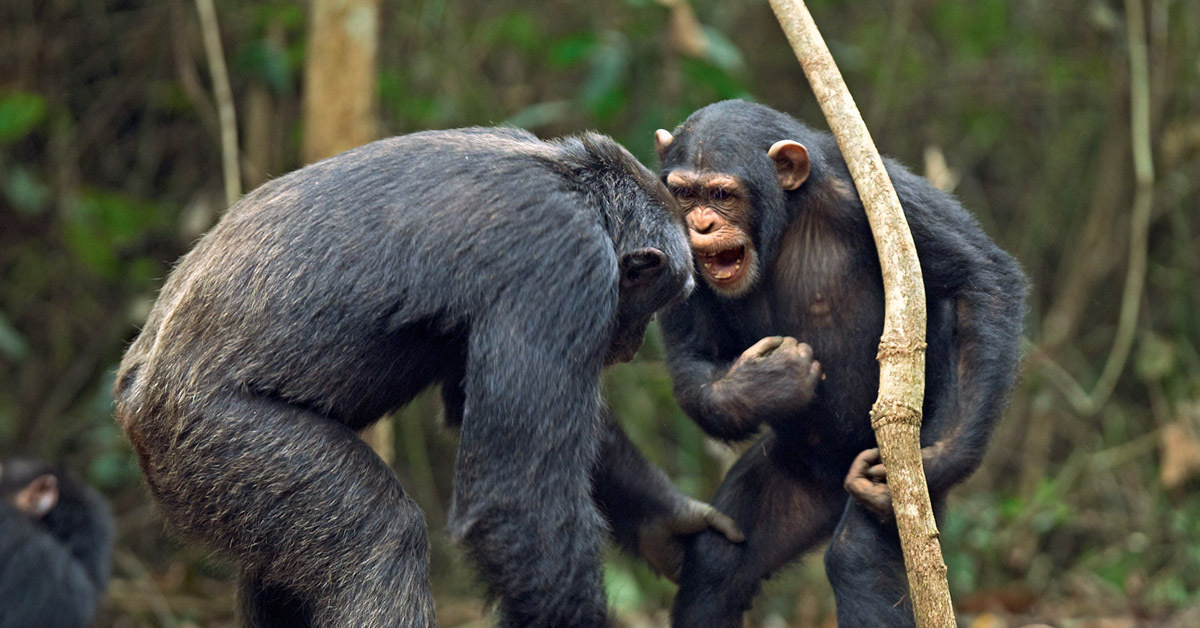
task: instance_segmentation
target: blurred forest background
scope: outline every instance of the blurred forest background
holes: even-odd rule
[[[1200,8],[1196,0],[910,0],[846,2],[808,2],[882,151],[957,193],[997,241],[1020,259],[1033,281],[1023,378],[982,469],[957,492],[941,529],[951,583],[959,610],[976,626],[1187,626],[1200,624],[1200,344]],[[242,191],[306,163],[305,103],[339,95],[307,91],[305,64],[312,39],[309,2],[216,0],[224,72],[206,51],[197,7],[207,0],[3,0],[0,17],[0,454],[27,453],[63,461],[107,496],[120,524],[114,580],[100,626],[233,626],[230,564],[166,535],[111,411],[111,374],[172,264],[227,207],[220,108],[210,71],[227,76],[238,130],[235,177]],[[601,2],[470,0],[382,0],[377,16],[378,65],[365,84],[374,86],[378,136],[475,124],[518,124],[546,137],[592,128],[612,135],[654,168],[653,130],[672,127],[698,106],[729,97],[754,99],[825,127],[804,77],[765,0],[628,0]],[[707,499],[736,451],[707,440],[674,404],[656,329],[635,361],[608,371],[607,395],[638,444],[689,494]],[[438,428],[436,397],[427,394],[403,412],[394,434],[397,474],[424,507],[433,535],[434,584],[442,626],[490,625],[479,586],[444,532],[455,436]],[[754,626],[832,626],[832,601],[818,552],[769,581],[749,617]],[[614,552],[606,573],[612,604],[623,626],[662,626],[674,588],[636,561]],[[1148,44],[1149,125],[1133,134],[1153,148],[1139,185],[1131,147],[1131,80],[1126,5],[1140,1],[1147,25],[1132,35]]]

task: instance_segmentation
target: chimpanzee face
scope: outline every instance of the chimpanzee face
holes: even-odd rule
[[[676,170],[670,173],[666,181],[668,188],[679,204],[679,210],[686,225],[691,247],[702,277],[718,294],[735,298],[744,293],[757,281],[759,264],[751,235],[751,204],[743,184],[735,177],[727,174]]]
[[[747,182],[738,174],[710,171],[686,155],[682,163],[674,164],[664,178],[664,183],[677,202],[688,232],[690,244],[703,279],[717,294],[730,298],[742,296],[756,284],[763,265],[754,244],[754,217],[759,208]],[[775,179],[783,191],[797,189],[807,179],[809,168],[807,150],[797,142],[781,139],[766,152],[775,167]],[[670,132],[660,129],[655,136],[660,160],[674,139]]]

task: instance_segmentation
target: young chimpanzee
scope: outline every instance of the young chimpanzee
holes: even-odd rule
[[[603,626],[607,620],[600,561],[606,514],[620,542],[636,549],[643,534],[693,532],[710,524],[737,535],[717,512],[674,491],[635,451],[601,407],[599,379],[603,364],[631,359],[654,312],[693,289],[691,255],[671,197],[655,176],[615,142],[595,134],[544,143],[523,130],[475,129],[418,133],[368,144],[267,183],[239,201],[172,271],[142,332],[123,358],[115,388],[117,413],[166,518],[176,530],[232,554],[240,562],[241,613],[252,626],[434,626],[427,576],[427,536],[422,514],[387,466],[355,434],[431,385],[440,384],[448,424],[461,427],[450,529],[485,575],[505,626]]]
[[[714,437],[735,441],[752,436],[765,421],[772,428],[739,459],[719,489],[712,504],[735,519],[748,538],[737,546],[706,532],[690,540],[673,614],[676,626],[738,626],[763,577],[831,536],[825,563],[835,594],[840,627],[912,625],[900,545],[868,414],[879,389],[876,353],[882,330],[883,294],[879,263],[867,220],[835,139],[765,106],[729,100],[696,111],[673,134],[662,129],[656,135],[663,180],[679,202],[703,283],[686,302],[665,311],[662,321],[676,396],[686,412]],[[1016,376],[1026,283],[1016,262],[992,242],[959,203],[894,161],[886,162],[920,255],[928,307],[926,388],[922,434],[924,467],[936,512],[952,487],[977,467]]]
[[[109,578],[113,528],[107,505],[94,490],[46,463],[24,458],[0,460],[0,628],[82,628],[91,624],[102,602]]]

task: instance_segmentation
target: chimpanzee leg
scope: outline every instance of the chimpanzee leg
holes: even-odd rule
[[[179,431],[169,449],[144,461],[149,482],[169,520],[184,532],[234,554],[243,564],[242,608],[249,626],[293,625],[298,615],[311,615],[311,625],[332,627],[391,626],[423,627],[436,625],[427,577],[428,543],[422,513],[404,492],[389,468],[347,427],[309,411],[278,401],[242,394],[211,397],[201,405],[180,410]]]
[[[908,590],[905,567],[895,520],[880,522],[879,518],[852,499],[848,499],[843,517],[834,534],[825,556],[826,573],[835,595],[839,628],[884,628],[914,626],[914,617]],[[940,513],[943,500],[935,496],[933,502],[935,514]]]
[[[688,544],[678,592],[672,611],[672,625],[681,628],[742,626],[742,614],[749,608],[763,578],[829,536],[836,524],[845,495],[840,486],[824,486],[804,474],[785,469],[780,463],[785,454],[776,450],[776,436],[771,432],[752,445],[729,472],[711,502],[714,506],[734,519],[746,535],[745,543],[734,544],[717,532],[710,530],[697,534]]]

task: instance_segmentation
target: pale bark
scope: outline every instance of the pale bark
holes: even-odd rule
[[[236,112],[220,37],[218,22],[213,0],[196,0],[196,6],[200,19],[204,44],[211,78],[221,132],[221,141],[224,183],[227,203],[232,206],[241,196],[242,188],[238,163],[238,144]]]
[[[803,0],[771,0],[771,4],[800,62],[841,149],[862,200],[874,237],[881,264],[885,296],[885,321],[878,354],[880,365],[880,389],[871,416],[887,475],[907,571],[915,618],[919,627],[951,627],[956,626],[937,529],[922,466],[920,432],[924,385],[926,315],[924,287],[915,246],[896,193],[862,118]]]
[[[304,108],[304,157],[310,163],[377,139],[377,57],[379,22],[379,0],[312,0],[305,71]]]
[[[304,159],[311,163],[377,139],[377,58],[379,23],[379,0],[312,0],[304,85]],[[394,459],[394,430],[391,417],[387,417],[363,432],[362,436],[389,465]]]

